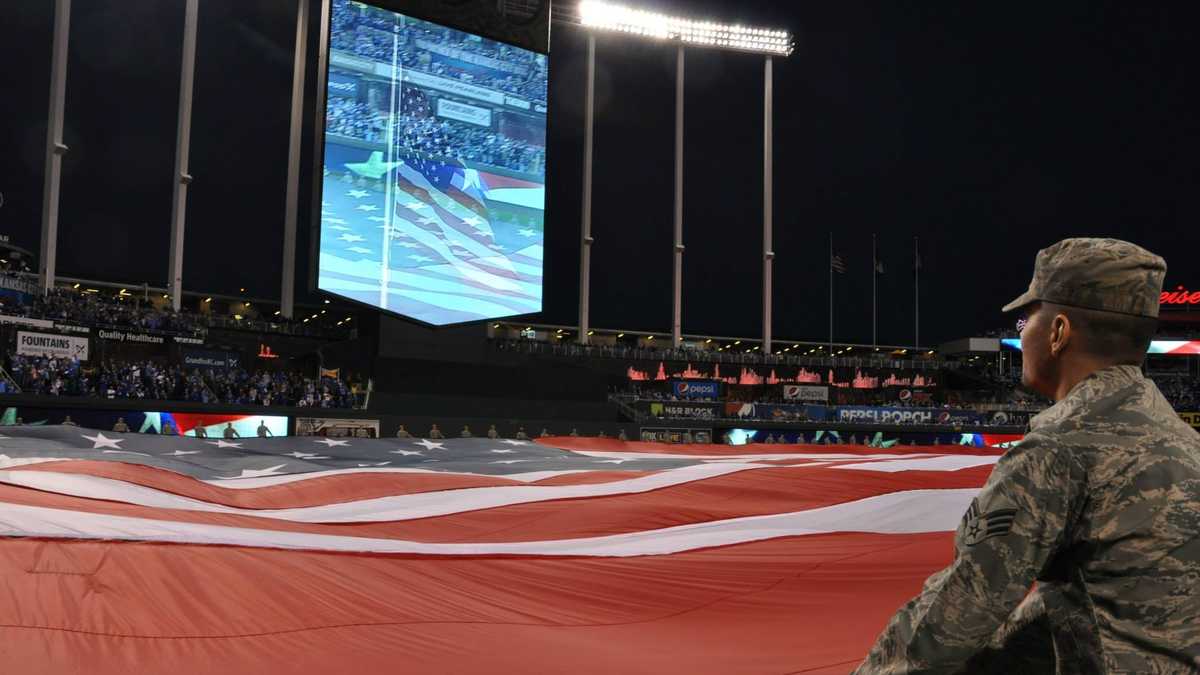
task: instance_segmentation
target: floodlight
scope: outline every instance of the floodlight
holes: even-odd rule
[[[586,27],[622,32],[667,40],[675,40],[687,44],[722,48],[732,50],[787,56],[793,51],[792,37],[788,31],[746,27],[741,25],[720,24],[712,22],[701,22],[593,0],[584,0],[579,7],[581,23]]]

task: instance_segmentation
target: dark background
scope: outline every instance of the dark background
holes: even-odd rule
[[[1009,324],[997,309],[1027,286],[1035,251],[1065,236],[1115,236],[1133,240],[1167,257],[1169,285],[1200,285],[1190,259],[1200,240],[1195,189],[1200,130],[1196,107],[1196,11],[1190,3],[1061,2],[1051,3],[732,2],[647,0],[644,5],[693,16],[787,28],[796,33],[796,53],[776,65],[775,335],[787,339],[826,339],[829,235],[850,269],[835,286],[837,340],[871,340],[871,234],[877,234],[886,273],[879,278],[879,342],[911,344],[913,337],[913,241],[921,238],[921,343],[928,344]],[[183,15],[183,0],[92,0],[74,3],[69,57],[58,273],[132,283],[165,284]],[[184,289],[278,298],[295,6],[284,0],[203,0],[200,7]],[[603,34],[598,42],[592,325],[666,332],[670,324],[674,48]],[[687,57],[685,187],[684,332],[752,337],[761,333],[762,57],[692,50]],[[0,4],[0,231],[25,248],[38,250],[53,8],[53,0],[22,0]],[[584,47],[581,30],[553,24],[545,313],[532,319],[561,324],[577,321]],[[301,230],[308,221],[307,177],[302,181]],[[307,260],[300,261],[299,285],[307,279]]]

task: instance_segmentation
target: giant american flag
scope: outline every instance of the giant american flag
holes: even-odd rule
[[[846,673],[860,660],[893,611],[919,590],[923,578],[952,559],[952,531],[1002,451],[989,448],[759,445],[669,445],[586,438],[550,438],[541,440],[308,438],[194,439],[47,426],[3,428],[0,444],[0,659],[12,673],[546,673]]]

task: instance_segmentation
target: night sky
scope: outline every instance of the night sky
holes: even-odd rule
[[[1168,259],[1168,285],[1200,286],[1190,258],[1200,243],[1196,182],[1200,127],[1196,106],[1196,9],[1162,3],[792,3],[681,1],[642,4],[683,14],[790,29],[798,36],[795,54],[776,64],[775,336],[784,339],[827,339],[829,232],[850,270],[835,281],[836,340],[871,341],[871,234],[877,234],[885,273],[879,279],[879,342],[913,343],[913,241],[921,238],[921,343],[935,343],[1010,324],[998,309],[1027,286],[1035,251],[1067,236],[1117,236],[1144,245]],[[66,110],[66,155],[60,221],[59,274],[124,282],[166,283],[183,0],[90,0],[74,3]],[[284,0],[201,0],[184,288],[278,298],[294,12]],[[598,44],[592,323],[597,327],[668,331],[671,317],[674,47],[603,34]],[[761,334],[762,57],[691,50],[687,58],[685,182],[684,332],[755,337]],[[0,230],[20,246],[38,250],[53,0],[23,0],[0,5],[0,193]],[[545,312],[532,320],[567,324],[576,322],[583,114],[584,36],[577,28],[553,25]],[[308,222],[307,200],[302,199],[301,230]]]

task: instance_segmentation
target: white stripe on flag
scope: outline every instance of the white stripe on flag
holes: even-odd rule
[[[284,509],[246,509],[207,502],[123,481],[81,474],[40,471],[0,471],[0,483],[36,489],[41,491],[93,499],[126,503],[148,507],[240,515],[308,523],[349,523],[411,520],[528,503],[642,493],[758,468],[773,468],[752,464],[703,464],[683,467],[621,481],[578,485],[533,486],[523,485],[482,487],[414,493],[316,506]]]
[[[545,541],[486,543],[426,543],[384,539],[264,530],[100,514],[35,506],[0,503],[0,536],[149,541],[154,542],[342,552],[444,555],[505,555],[622,557],[658,555],[786,537],[843,532],[907,534],[954,530],[978,488],[897,492],[806,511],[739,518],[599,537]]]

